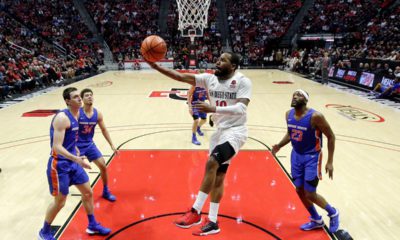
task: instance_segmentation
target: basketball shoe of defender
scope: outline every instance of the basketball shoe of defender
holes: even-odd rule
[[[93,224],[89,224],[86,230],[86,232],[90,235],[100,235],[104,236],[109,234],[111,231],[111,229],[101,226],[100,223],[97,223]]]
[[[314,219],[310,217],[310,222],[304,224],[300,226],[300,229],[304,231],[307,231],[319,228],[321,228],[325,225],[321,216],[320,219]]]

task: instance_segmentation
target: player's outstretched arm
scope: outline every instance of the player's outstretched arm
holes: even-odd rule
[[[155,63],[149,62],[147,63],[154,69],[167,76],[168,77],[178,81],[183,82],[190,84],[194,86],[196,85],[195,76],[194,74],[182,73],[179,72],[172,69],[169,69],[161,66]]]

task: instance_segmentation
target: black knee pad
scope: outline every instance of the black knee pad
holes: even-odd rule
[[[315,177],[315,179],[310,181],[306,181],[307,183],[313,187],[317,187],[319,182],[319,178],[317,177]]]
[[[211,154],[212,157],[218,162],[220,166],[225,162],[232,158],[235,154],[235,151],[228,141],[224,143],[219,145],[218,145],[214,148]]]
[[[222,164],[222,166],[221,164],[217,170],[217,172],[224,173],[226,173],[229,167],[229,164]]]

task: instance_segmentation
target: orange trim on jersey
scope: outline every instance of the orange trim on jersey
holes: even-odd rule
[[[52,159],[51,168],[51,172],[52,190],[52,194],[53,196],[57,196],[59,192],[59,182],[57,168],[57,164],[58,160],[56,152],[53,149],[52,153],[53,161]]]
[[[322,155],[323,157],[322,150],[319,154],[318,159],[318,176],[319,180],[322,180],[322,175],[321,171],[322,165]]]
[[[53,149],[51,153],[51,155],[53,158],[57,158],[57,154],[54,149]]]
[[[316,142],[315,151],[320,151],[321,149],[321,143],[322,139],[320,138],[321,134],[321,131],[318,129],[316,129],[315,132]]]

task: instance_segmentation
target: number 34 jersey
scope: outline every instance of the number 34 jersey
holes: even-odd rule
[[[224,80],[218,80],[218,77],[212,74],[207,73],[199,74],[195,75],[196,79],[196,86],[199,87],[205,88],[207,91],[210,99],[209,100],[212,106],[224,107],[228,106],[232,106],[236,104],[240,98],[251,99],[252,88],[252,84],[249,78],[245,77],[242,73],[236,72],[230,79]],[[236,115],[213,113],[213,120],[217,127],[224,129],[233,127],[238,126],[244,126],[247,121],[247,114],[241,115]]]
[[[80,108],[79,117],[79,135],[78,146],[79,148],[83,147],[87,147],[89,145],[93,143],[93,138],[95,130],[95,128],[98,122],[98,114],[97,109],[93,108],[93,115],[89,118],[85,113],[83,109],[84,108]]]

